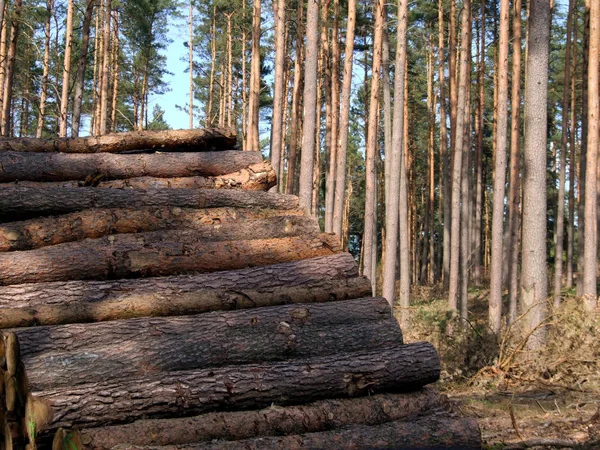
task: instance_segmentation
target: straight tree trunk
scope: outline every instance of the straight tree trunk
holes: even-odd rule
[[[239,410],[265,407],[275,402],[282,406],[308,402],[326,398],[345,398],[397,389],[414,389],[436,381],[440,372],[439,358],[433,346],[427,342],[394,346],[378,350],[279,362],[173,372],[162,372],[117,381],[112,379],[103,382],[79,385],[75,388],[68,386],[33,392],[37,396],[51,403],[55,412],[51,428],[66,426],[91,427],[110,423],[129,422],[142,418],[157,418],[180,413],[181,403],[185,398],[187,414],[196,414],[234,408]]]
[[[554,287],[553,291],[554,301],[554,306],[557,307],[561,304],[561,298],[563,271],[563,257],[564,227],[566,166],[568,146],[569,108],[570,104],[571,66],[571,49],[572,27],[574,5],[574,1],[570,0],[567,21],[567,39],[565,53],[564,71],[563,96],[561,116],[561,144],[558,195],[555,240],[556,238],[555,255]],[[571,178],[574,172],[571,172]]]
[[[65,35],[65,45],[63,71],[63,78],[60,108],[60,124],[59,137],[67,137],[67,117],[68,107],[71,66],[71,57],[73,33],[73,11],[74,7],[73,0],[68,1]]]
[[[109,281],[77,281],[34,283],[22,285],[0,286],[0,303],[3,313],[0,323],[2,328],[108,321],[130,318],[197,314],[206,312],[254,308],[291,304],[316,303],[361,298],[371,295],[370,281],[363,277],[359,277],[355,260],[347,253],[339,253],[334,255],[267,266],[206,274],[180,275],[168,277],[128,279]]]
[[[546,302],[547,298],[546,233],[546,165],[547,131],[547,95],[550,16],[550,0],[531,0],[528,26],[527,45],[526,80],[524,111],[525,132],[524,139],[524,164],[527,169],[524,173],[523,186],[522,266],[521,295],[522,311],[527,313],[525,335],[528,339],[528,347],[534,349],[544,344],[546,334],[542,325],[546,318],[547,308]]]
[[[250,85],[247,134],[245,150],[260,151],[258,114],[259,110],[260,88],[260,39],[261,7],[260,0],[254,0],[252,27],[252,42],[251,65]]]
[[[366,145],[365,155],[366,165],[364,229],[364,246],[363,273],[372,280],[374,288],[376,280],[373,274],[375,267],[372,256],[377,250],[377,231],[376,227],[377,221],[376,211],[377,203],[377,153],[379,148],[378,141],[378,116],[380,89],[379,91],[384,20],[384,0],[376,0],[374,12],[375,18],[373,44],[373,55],[371,84],[370,88],[369,107],[367,122]]]
[[[233,39],[231,27],[231,19],[234,14],[234,12],[227,15],[227,75],[226,98],[226,103],[227,117],[226,124],[228,128],[232,126],[233,93],[233,75],[232,52],[232,39]]]
[[[119,73],[120,46],[119,29],[119,19],[118,8],[112,11],[114,19],[113,34],[112,46],[113,48],[112,65],[113,69],[112,92],[111,116],[110,127],[110,131],[114,133],[116,130],[116,119],[118,103]]]
[[[101,17],[103,9],[99,3],[100,8],[97,10],[94,29],[94,57],[93,68],[94,66],[92,85],[92,112],[90,120],[90,135],[93,136],[97,135],[97,116],[99,100],[99,79],[101,75],[98,62],[99,62],[99,52],[101,36],[100,28],[101,26]],[[137,112],[137,105],[135,95],[133,99],[134,117],[134,122]]]
[[[467,113],[466,96],[468,68],[468,47],[462,44],[460,54],[460,67],[458,97],[457,107],[454,155],[452,185],[452,208],[451,215],[452,219],[451,238],[451,257],[449,285],[449,309],[454,313],[458,312],[459,278],[460,245],[461,235],[461,215],[460,211],[461,201],[460,195],[461,189],[461,180],[465,118]],[[461,43],[469,42],[470,18],[470,11],[471,5],[470,0],[465,0],[463,7],[461,30]]]
[[[6,14],[7,10],[7,6],[5,2],[4,3],[3,17],[2,28],[0,35],[0,110],[3,111],[3,107],[4,89],[6,77],[7,55],[7,50],[8,22]],[[0,122],[0,134],[1,132],[2,123]],[[0,112],[0,121],[2,113]]]
[[[570,152],[569,171],[570,171],[569,182],[568,213],[569,215],[567,227],[568,238],[567,251],[567,265],[566,288],[570,290],[573,286],[573,267],[575,231],[575,209],[576,205],[575,198],[575,180],[577,176],[576,151],[575,144],[576,140],[577,104],[576,86],[578,61],[577,56],[577,47],[575,47],[571,58],[572,66],[571,85],[570,89],[571,107],[570,111],[571,117],[570,122],[569,145]],[[575,10],[573,19],[574,23],[572,41],[573,43],[577,42],[578,37],[577,35],[578,23]]]
[[[518,264],[519,260],[520,212],[520,158],[521,120],[520,116],[521,106],[521,17],[522,4],[521,0],[513,0],[513,44],[511,88],[511,128],[510,183],[508,199],[508,238],[505,244],[508,250],[509,311],[507,323],[512,324],[517,320],[518,290]]]
[[[508,61],[509,37],[509,0],[501,0],[500,15],[500,33],[498,49],[498,69],[497,102],[498,106],[497,113],[496,151],[495,155],[493,201],[492,216],[491,255],[489,313],[488,319],[490,328],[496,335],[500,334],[502,322],[502,305],[503,237],[503,232],[506,174],[506,159],[508,116],[508,74],[509,70]]]
[[[42,76],[40,98],[38,120],[36,132],[36,138],[41,138],[42,136],[45,114],[49,72],[50,50],[51,26],[51,22],[54,11],[54,0],[47,0],[47,12],[48,16],[45,25],[45,41],[43,63],[43,72]],[[93,4],[93,0],[89,2]],[[4,85],[0,82],[0,86]],[[3,33],[5,32],[3,28]]]
[[[383,394],[351,399],[328,399],[304,405],[292,406],[284,408],[268,408],[260,410],[211,413],[189,418],[140,420],[130,424],[87,429],[81,431],[82,438],[90,447],[99,450],[108,450],[121,443],[127,442],[133,445],[173,445],[190,444],[203,441],[221,440],[237,440],[260,436],[271,436],[312,433],[334,429],[352,424],[376,425],[404,419],[424,414],[436,408],[445,406],[445,400],[433,389],[425,388],[419,391],[396,394]]]
[[[194,65],[193,52],[194,48],[193,43],[193,0],[189,0],[189,36],[188,40],[189,56],[189,130],[194,128],[194,108],[193,104],[194,98]]]
[[[356,21],[356,0],[348,0],[348,15],[346,29],[344,59],[344,74],[341,97],[341,113],[339,129],[339,144],[336,161],[336,174],[334,204],[333,231],[340,236],[344,236],[343,230],[345,197],[346,171],[349,119],[350,99],[351,93],[355,27]]]
[[[14,78],[14,72],[17,50],[17,46],[21,22],[22,4],[22,0],[15,0],[13,15],[11,22],[10,42],[7,57],[5,80],[3,88],[4,92],[3,100],[2,123],[2,135],[7,136],[11,135],[11,115],[12,93]]]
[[[317,86],[317,65],[319,49],[318,37],[319,25],[319,0],[313,0],[308,3],[306,27],[306,42],[304,72],[304,89],[303,97],[304,107],[303,122],[302,145],[299,186],[299,197],[300,205],[308,210],[312,209],[312,199],[313,177],[316,130]]]
[[[74,89],[73,111],[72,120],[72,129],[71,136],[74,138],[78,137],[81,123],[81,111],[83,96],[83,90],[85,78],[85,74],[87,65],[87,58],[89,46],[90,27],[95,4],[95,0],[88,0],[84,17],[82,28],[82,36],[81,47]],[[41,130],[39,122],[38,127],[39,132],[37,137],[41,138]]]
[[[450,122],[451,134],[450,138],[451,144],[451,151],[454,152],[456,145],[455,141],[456,137],[457,111],[458,105],[458,85],[457,81],[458,71],[457,65],[458,53],[456,43],[457,34],[456,29],[456,0],[450,0],[449,40],[449,76],[450,98]],[[451,157],[451,169],[453,172],[454,162],[454,154]],[[453,193],[453,190],[449,192]]]
[[[104,19],[103,40],[102,55],[103,59],[102,68],[102,80],[100,88],[100,112],[98,132],[99,135],[103,135],[107,133],[108,101],[109,80],[110,70],[109,64],[110,28],[110,21],[112,4],[112,0],[104,0]]]
[[[407,0],[398,0],[398,21],[394,87],[395,91],[391,147],[386,155],[386,159],[390,158],[389,167],[390,172],[386,213],[386,228],[385,245],[386,257],[384,261],[382,294],[393,306],[395,301],[396,283],[396,269],[398,241],[399,236],[407,235],[407,210],[406,187],[402,197],[401,180],[405,182],[405,167],[403,160],[405,156],[404,147],[405,143],[403,134],[404,122],[406,49],[407,15]],[[403,283],[407,280],[402,278],[407,272],[408,251],[403,251],[403,243],[400,242],[400,293],[399,302],[401,309],[401,317],[405,318],[405,309],[410,305],[409,290]]]
[[[590,21],[589,44],[589,59],[587,75],[588,89],[588,103],[587,120],[588,124],[587,137],[587,146],[585,184],[585,204],[584,211],[585,233],[585,240],[583,258],[583,299],[586,310],[591,311],[596,307],[597,301],[598,236],[598,219],[597,215],[598,189],[598,157],[600,138],[600,94],[599,89],[600,55],[600,3],[589,0]]]
[[[212,22],[211,56],[211,65],[208,98],[208,104],[206,114],[206,127],[211,127],[213,124],[213,112],[212,112],[214,93],[214,77],[216,58],[216,5],[213,7]],[[242,56],[244,63],[245,61],[245,50]],[[245,70],[243,70],[244,82],[245,80]],[[242,91],[246,92],[245,86]],[[245,46],[245,41],[243,38],[243,43]],[[244,121],[246,121],[246,117],[244,116]]]
[[[277,0],[273,2],[275,22],[275,71],[274,86],[273,111],[271,133],[271,162],[276,171],[278,178],[280,173],[279,169],[281,156],[282,140],[284,140],[283,127],[283,120],[284,110],[288,101],[284,96],[285,77],[284,76],[285,64],[286,44],[285,40],[286,34],[285,18],[286,0]]]

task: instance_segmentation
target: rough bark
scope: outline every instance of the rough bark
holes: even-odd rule
[[[45,113],[49,71],[50,51],[51,27],[51,22],[54,11],[54,0],[47,0],[46,4],[47,8],[47,19],[45,23],[45,38],[43,64],[39,107],[38,120],[36,132],[36,137],[41,139],[43,129]],[[0,86],[4,86],[3,79],[3,73],[0,79]],[[3,8],[0,14],[3,14]],[[3,35],[6,33],[3,29]]]
[[[259,122],[260,78],[260,47],[261,25],[261,5],[260,0],[254,0],[253,4],[252,27],[252,44],[251,63],[250,86],[249,96],[248,119],[246,142],[244,150],[249,151],[260,151],[259,136]]]
[[[354,352],[328,356],[269,363],[173,372],[152,373],[132,379],[114,380],[71,386],[59,387],[33,392],[50,403],[55,411],[54,420],[49,427],[71,426],[90,427],[128,422],[143,418],[158,418],[180,413],[183,405],[189,415],[222,410],[262,408],[272,404],[291,405],[329,398],[345,398],[398,390],[415,389],[438,380],[440,371],[440,362],[436,350],[429,343],[414,343],[367,352]]]
[[[547,133],[547,94],[550,15],[550,0],[531,0],[527,41],[526,83],[524,109],[525,134],[524,139],[524,157],[523,200],[522,251],[521,310],[527,312],[525,334],[532,333],[528,340],[528,348],[539,348],[545,340],[545,329],[540,326],[545,319],[547,310],[546,304],[548,287],[546,255],[546,159]]]
[[[78,137],[81,120],[81,111],[83,96],[83,92],[87,62],[87,58],[89,47],[90,27],[94,9],[96,5],[96,1],[92,0],[88,0],[84,17],[82,28],[82,38],[76,79],[74,89],[73,111],[72,118],[72,137]],[[41,138],[41,133],[35,137]]]
[[[65,35],[65,43],[63,59],[64,59],[62,88],[60,106],[60,121],[59,137],[66,137],[67,133],[67,117],[69,94],[69,90],[71,70],[71,57],[73,33],[73,11],[74,7],[73,0],[69,0],[68,2]]]
[[[313,257],[331,255],[342,251],[336,236],[328,234],[258,239],[269,234],[259,228],[242,232],[232,227],[230,233],[225,231],[229,227],[225,225],[218,229],[211,225],[207,234],[193,230],[113,235],[106,237],[62,244],[23,252],[0,253],[0,283],[5,285],[49,281],[61,281],[81,279],[110,279],[145,276],[160,276],[196,272],[200,273],[236,269],[294,261]],[[295,226],[282,222],[277,225],[279,236],[285,236],[287,230]],[[241,240],[220,240],[220,235],[241,237]]]
[[[14,183],[0,183],[0,189],[16,185],[24,187],[56,187],[73,188],[89,186],[104,188],[111,188],[122,189],[129,188],[142,189],[183,188],[206,189],[234,189],[268,191],[270,187],[275,186],[277,182],[276,174],[269,161],[251,165],[234,173],[224,175],[165,178],[149,177],[138,177],[120,180],[101,181],[101,176],[83,181],[58,181],[54,182],[32,181],[21,181]]]
[[[17,50],[17,45],[20,31],[22,8],[22,0],[15,0],[13,14],[11,22],[10,41],[7,57],[4,84],[0,88],[4,88],[2,111],[2,136],[10,136],[11,132],[11,125],[12,119],[11,114],[12,94],[14,79],[14,71],[16,62]]]
[[[358,277],[357,265],[349,254],[342,253],[334,255],[263,267],[252,268],[234,271],[142,279],[125,279],[113,281],[75,281],[40,283],[0,287],[0,328],[80,322],[90,322],[148,316],[186,315],[219,310],[230,310],[298,303],[308,303],[343,300],[363,297],[371,295],[370,283],[363,277]]]
[[[120,233],[135,233],[165,230],[205,230],[209,227],[219,228],[223,225],[230,228],[238,221],[245,229],[247,220],[257,225],[268,227],[264,231],[268,234],[269,226],[265,220],[271,218],[278,220],[275,216],[288,216],[290,226],[296,225],[308,232],[318,232],[318,224],[312,219],[291,216],[302,216],[302,211],[298,210],[287,211],[220,208],[200,210],[162,207],[163,208],[125,209],[95,209],[54,217],[37,219],[0,225],[0,251],[27,250],[90,238],[98,238],[106,235]]]
[[[93,153],[113,153],[134,150],[141,150],[150,149],[161,152],[178,151],[209,151],[228,150],[234,148],[236,143],[236,135],[234,130],[223,128],[206,128],[208,129],[151,131],[135,131],[94,136],[71,138],[51,138],[45,139],[23,138],[0,138],[0,151],[31,152]]]
[[[281,156],[282,141],[286,136],[282,133],[283,127],[283,120],[284,110],[287,105],[287,98],[284,98],[284,94],[285,76],[284,78],[286,45],[285,20],[286,0],[279,0],[273,2],[275,26],[275,53],[276,51],[274,86],[273,109],[271,135],[271,161],[278,175]]]
[[[375,426],[355,425],[342,430],[334,430],[298,435],[292,435],[273,437],[263,437],[239,441],[223,442],[200,443],[180,446],[180,450],[238,449],[257,450],[283,449],[296,450],[310,448],[344,448],[351,449],[374,448],[431,449],[447,449],[476,450],[482,447],[481,434],[476,419],[445,418],[431,417],[426,416],[413,421],[395,421]],[[172,447],[144,447],[125,445],[115,447],[115,450],[165,450]]]
[[[21,344],[21,358],[26,367],[30,388],[36,390],[98,382],[109,379],[129,379],[143,374],[198,369],[330,355],[367,349],[371,350],[402,344],[402,334],[384,298],[371,298],[309,305],[290,305],[203,314],[183,317],[141,318],[103,322],[92,324],[77,324],[23,328],[15,330]]]
[[[102,64],[99,69],[101,72],[101,79],[99,88],[100,92],[100,98],[99,105],[97,134],[102,135],[107,134],[108,102],[108,97],[110,70],[109,52],[110,44],[110,36],[111,32],[110,19],[112,7],[112,0],[103,0],[104,20],[102,34]],[[142,108],[144,103],[142,99]]]
[[[272,407],[260,410],[213,413],[187,418],[141,420],[130,424],[92,429],[81,430],[82,441],[89,447],[98,450],[107,450],[119,444],[126,442],[132,445],[179,445],[219,439],[224,440],[235,440],[246,439],[258,436],[270,436],[311,433],[339,428],[354,424],[375,425],[403,419],[423,414],[433,409],[446,406],[447,400],[433,389],[427,387],[419,391],[399,394],[382,394],[361,398],[324,400],[308,404],[282,408]]]
[[[132,155],[98,154],[28,153],[8,152],[0,153],[0,182],[9,182],[21,180],[40,181],[56,181],[83,180],[101,177],[108,179],[121,179],[144,176],[161,177],[211,176],[227,174],[241,170],[250,165],[262,162],[262,156],[260,152],[225,151],[224,152],[186,153],[161,153]]]
[[[86,187],[76,188],[29,188],[13,187],[0,190],[0,220],[12,221],[44,215],[51,215],[79,211],[92,208],[127,208],[160,207],[164,206],[173,207],[205,208],[226,207],[255,208],[288,210],[298,208],[298,200],[295,196],[254,191],[250,192],[239,190],[157,189],[101,189]]]

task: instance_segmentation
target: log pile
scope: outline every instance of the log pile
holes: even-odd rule
[[[438,380],[441,365],[435,349],[428,343],[406,343],[385,299],[372,296],[369,280],[359,275],[354,259],[344,251],[335,235],[320,233],[317,221],[299,208],[297,197],[267,192],[276,182],[273,169],[259,153],[234,150],[235,134],[219,129],[159,133],[141,132],[95,138],[38,140],[0,140],[0,327],[8,332],[0,344],[0,371],[4,378],[0,426],[17,447],[58,449],[245,448],[480,448],[478,424],[453,414],[449,403],[433,389],[423,387]]]

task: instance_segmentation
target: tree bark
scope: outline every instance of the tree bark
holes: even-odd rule
[[[200,230],[210,226],[218,227],[238,222],[244,225],[246,221],[267,220],[282,216],[290,218],[290,227],[296,222],[311,232],[318,232],[318,225],[310,226],[312,219],[302,218],[292,219],[292,216],[302,216],[302,211],[298,210],[285,211],[232,208],[220,208],[199,210],[164,207],[160,208],[128,209],[91,209],[55,217],[43,218],[5,224],[0,224],[0,252],[32,249],[118,233],[135,233],[165,230],[180,230],[185,229]]]
[[[96,0],[88,0],[82,27],[82,37],[80,54],[79,58],[77,74],[75,82],[74,93],[72,123],[72,131],[71,135],[74,139],[79,136],[79,132],[81,121],[81,109],[83,97],[83,90],[85,78],[85,74],[87,65],[87,58],[89,47],[90,27]],[[40,138],[41,134],[36,137]]]
[[[286,137],[282,134],[284,109],[287,105],[287,98],[284,98],[284,94],[285,76],[284,78],[286,46],[285,39],[286,35],[285,30],[285,16],[286,0],[278,0],[273,2],[274,7],[275,27],[275,51],[276,55],[275,64],[274,90],[273,105],[273,112],[271,134],[271,161],[278,175],[281,155],[282,140]]]
[[[110,132],[115,132],[117,124],[116,116],[117,117],[119,78],[120,45],[119,22],[119,9],[112,10],[112,16],[114,20],[112,50],[112,66],[113,70],[112,89],[111,111]]]
[[[65,35],[65,48],[64,53],[63,78],[60,107],[60,122],[59,137],[66,137],[67,133],[67,117],[71,68],[72,39],[73,37],[73,11],[74,7],[73,0],[68,1]]]
[[[102,47],[102,65],[101,70],[102,72],[100,88],[99,119],[99,125],[97,129],[97,134],[102,135],[107,133],[108,99],[110,69],[109,58],[110,34],[110,21],[112,5],[112,0],[103,0],[104,5],[104,21]],[[142,108],[144,103],[142,95]]]
[[[291,405],[327,398],[344,398],[397,390],[415,389],[438,380],[440,371],[439,357],[433,346],[427,343],[414,343],[367,352],[356,352],[288,361],[173,372],[152,373],[131,379],[114,380],[34,391],[35,395],[50,402],[55,413],[51,428],[66,426],[89,427],[129,422],[142,418],[158,418],[180,413],[183,404],[188,414],[198,414],[223,410],[261,408],[272,404]]]
[[[10,42],[7,58],[4,86],[0,86],[4,91],[2,109],[2,119],[1,123],[3,136],[10,136],[11,132],[11,113],[12,93],[14,78],[14,71],[17,53],[17,45],[21,22],[22,4],[22,0],[15,0],[13,16],[11,21]]]
[[[255,438],[239,441],[225,442],[221,441],[186,445],[177,448],[184,450],[236,449],[241,448],[252,450],[274,450],[285,449],[296,450],[308,448],[370,448],[374,445],[378,448],[429,449],[448,448],[466,450],[473,450],[480,449],[482,445],[479,427],[475,419],[465,418],[442,418],[425,416],[413,421],[395,421],[373,426],[355,425],[342,430],[332,430],[305,434]],[[154,447],[124,446],[116,449],[139,450],[165,450],[171,447]]]
[[[87,442],[89,447],[98,450],[108,450],[121,443],[127,442],[132,445],[179,445],[219,439],[224,440],[238,440],[261,436],[270,436],[311,433],[335,429],[354,424],[376,425],[424,414],[433,409],[444,407],[447,400],[430,387],[418,391],[399,394],[383,394],[351,399],[329,399],[308,404],[281,408],[270,407],[262,410],[211,413],[189,418],[159,419],[142,420],[125,425],[86,429],[81,431],[82,441]]]
[[[374,350],[402,344],[402,334],[384,298],[370,298],[308,305],[289,305],[179,317],[139,318],[96,323],[22,328],[15,330],[21,344],[21,358],[26,368],[30,389],[39,390],[113,380],[132,379],[141,374],[170,372],[254,363],[263,363],[301,358],[333,355],[367,349]]]
[[[522,311],[527,313],[524,332],[528,339],[528,347],[533,349],[541,347],[545,340],[545,329],[540,326],[546,318],[547,285],[546,240],[546,159],[547,137],[547,99],[548,65],[550,18],[550,0],[531,0],[527,41],[526,85],[525,93],[524,112],[525,133],[524,138],[524,162],[523,193],[522,258],[522,268],[521,291]]]
[[[61,181],[101,179],[123,179],[146,176],[164,178],[198,176],[215,176],[232,173],[244,169],[250,165],[262,162],[262,154],[258,152],[227,151],[223,152],[137,154],[139,155],[97,154],[28,153],[8,152],[0,152],[0,182],[9,182],[22,180],[37,181]]]
[[[48,16],[45,25],[45,41],[43,63],[43,67],[40,97],[38,120],[36,132],[36,137],[41,139],[42,135],[45,113],[49,70],[50,52],[51,22],[54,11],[54,0],[47,0],[47,12]],[[3,82],[0,82],[0,86],[2,86]]]
[[[250,87],[249,97],[248,120],[246,143],[244,151],[260,151],[259,132],[259,111],[260,89],[260,63],[261,5],[260,0],[254,0],[252,23],[252,43],[251,64]]]
[[[160,152],[183,151],[212,151],[233,149],[236,143],[236,131],[226,128],[209,128],[207,129],[184,130],[144,131],[135,131],[91,137],[34,139],[30,138],[0,138],[0,151],[29,152],[94,153],[115,153],[136,150],[152,150]]]
[[[273,306],[282,304],[324,302],[364,297],[371,295],[370,283],[363,277],[358,277],[356,264],[350,255],[342,253],[334,255],[263,267],[208,274],[200,274],[144,279],[125,279],[113,281],[76,281],[41,283],[0,287],[0,304],[2,308],[0,319],[0,328],[113,320],[149,316],[161,316],[195,314],[203,312]]]
[[[286,210],[298,208],[298,199],[294,196],[283,194],[264,193],[259,191],[249,192],[238,190],[161,189],[130,189],[126,190],[116,189],[102,189],[83,187],[74,189],[62,188],[25,188],[16,187],[0,189],[0,220],[7,222],[44,215],[53,215],[78,211],[93,208],[115,208],[172,207],[206,208],[227,207],[276,209]]]
[[[269,238],[267,232],[260,229],[244,231],[234,229],[242,224],[234,224],[211,230],[205,233],[193,230],[184,230],[115,235],[78,242],[73,242],[22,252],[0,253],[0,283],[6,284],[84,279],[110,279],[147,276],[160,276],[196,272],[201,273],[236,269],[294,261],[313,257],[331,255],[342,251],[336,236],[330,234],[283,237],[294,233],[286,231],[295,227],[284,221],[275,225],[275,238]],[[235,238],[227,241],[228,236]]]
[[[0,183],[0,189],[13,186],[45,188],[43,187],[56,187],[73,188],[89,186],[103,188],[124,189],[128,188],[143,189],[158,189],[165,188],[178,189],[183,188],[206,189],[238,189],[254,191],[267,191],[277,183],[275,172],[269,162],[264,162],[249,166],[237,172],[225,175],[168,178],[146,177],[138,177],[122,180],[100,181],[96,179],[81,181],[62,181],[55,182],[21,181],[14,183]]]

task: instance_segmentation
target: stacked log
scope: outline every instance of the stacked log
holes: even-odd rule
[[[37,410],[49,411],[44,422],[32,428],[37,433],[43,424],[52,432],[41,435],[42,443],[58,448],[284,448],[391,446],[476,448],[479,442],[477,424],[448,414],[448,403],[433,390],[421,388],[439,379],[440,365],[436,351],[429,343],[406,343],[385,299],[372,296],[369,279],[359,276],[355,261],[342,247],[336,235],[320,233],[318,222],[299,208],[297,197],[267,192],[276,183],[274,170],[259,153],[234,150],[235,134],[224,129],[158,132],[141,132],[80,139],[0,139],[0,327],[21,344],[17,375],[27,368],[26,389],[21,388],[12,434],[18,443],[35,449],[35,437],[29,429]]]

